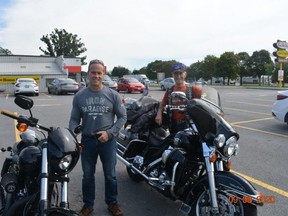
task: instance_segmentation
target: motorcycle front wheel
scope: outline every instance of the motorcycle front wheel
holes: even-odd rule
[[[46,213],[47,215],[48,216],[77,216],[80,215],[75,212],[75,211],[67,209],[59,208],[55,208],[53,209],[48,209]]]
[[[237,198],[237,196],[230,193],[229,194],[225,193],[221,191],[217,193],[217,201],[219,209],[219,215],[243,216],[257,216],[257,207],[248,203],[243,203],[242,199]],[[191,207],[191,211],[188,216],[208,216],[212,214],[212,209],[210,203],[210,197],[209,190],[205,190],[197,197]]]

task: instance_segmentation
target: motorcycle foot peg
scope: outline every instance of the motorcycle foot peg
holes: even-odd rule
[[[4,175],[3,176],[1,180],[1,184],[4,188],[7,193],[12,193],[16,191],[18,183],[18,178],[16,174],[12,173],[7,173]]]
[[[184,214],[188,215],[189,214],[191,210],[191,206],[188,205],[184,203],[183,202],[179,210],[181,212]]]

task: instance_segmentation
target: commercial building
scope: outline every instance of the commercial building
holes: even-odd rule
[[[13,93],[13,86],[17,78],[23,77],[27,77],[34,78],[39,84],[39,88],[40,92],[48,92],[47,84],[55,78],[60,77],[69,77],[74,79],[78,82],[82,81],[81,80],[81,58],[75,57],[76,58],[60,56],[56,57],[46,56],[15,55],[14,55],[0,55],[0,91],[4,91],[8,93]]]

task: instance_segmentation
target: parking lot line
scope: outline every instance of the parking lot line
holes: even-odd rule
[[[241,109],[229,108],[225,107],[224,109],[223,107],[224,113],[224,117],[225,115],[225,111],[226,109],[236,111],[248,113],[257,114],[266,115],[271,116],[271,113],[267,114],[269,113],[258,112],[246,110]]]
[[[234,126],[232,127],[236,127],[245,129],[258,132],[268,134],[282,137],[287,138],[288,138],[288,135],[281,134],[268,131],[261,130],[257,129],[244,126],[243,126],[236,124],[230,124]]]
[[[266,118],[256,119],[243,121],[237,122],[230,123],[232,122],[229,123],[232,125],[236,125],[246,123],[256,122],[261,121],[271,120],[275,118],[273,117],[269,117],[271,118]]]
[[[256,179],[246,175],[238,172],[234,170],[231,170],[231,172],[232,172],[239,175],[243,177],[249,181],[260,186],[265,188],[276,193],[286,197],[288,198],[288,192],[285,191],[268,184]]]

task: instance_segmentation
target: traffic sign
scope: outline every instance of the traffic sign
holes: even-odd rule
[[[288,51],[286,50],[278,50],[276,53],[277,56],[280,57],[284,58],[288,57]]]
[[[277,57],[279,58],[275,59],[275,62],[283,63],[287,63],[288,61],[288,59],[282,58]]]
[[[278,42],[273,44],[273,45],[275,48],[284,49],[288,49],[288,43],[285,41],[278,41]]]

